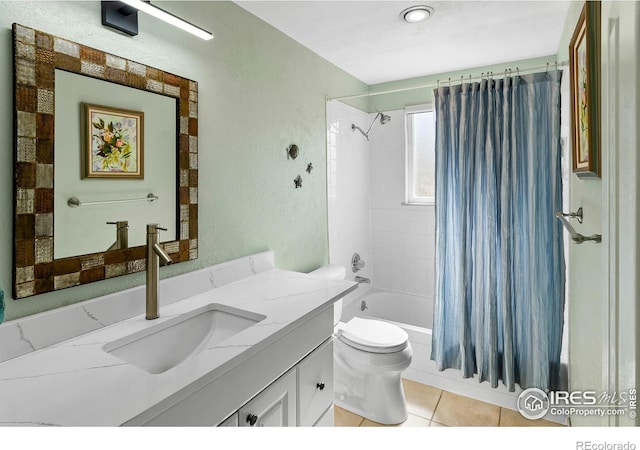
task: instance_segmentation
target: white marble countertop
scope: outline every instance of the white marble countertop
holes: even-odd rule
[[[357,284],[351,281],[338,281],[321,279],[301,273],[272,269],[160,308],[160,319],[149,321],[140,315],[97,330],[0,363],[0,426],[114,426],[122,424],[196,382],[209,382],[274,342],[296,326],[356,288]],[[177,366],[161,374],[151,374],[104,351],[103,345],[135,332],[152,326],[210,303],[227,305],[266,316],[263,320],[226,340],[191,357]]]

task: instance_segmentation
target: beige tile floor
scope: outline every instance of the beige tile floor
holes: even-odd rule
[[[562,426],[556,423],[544,420],[530,421],[521,416],[518,412],[466,397],[409,380],[403,379],[403,383],[409,415],[407,420],[398,426],[412,427],[467,426],[532,426],[536,427],[545,426]],[[334,416],[335,426],[356,427],[379,427],[384,425],[369,420],[336,406]]]

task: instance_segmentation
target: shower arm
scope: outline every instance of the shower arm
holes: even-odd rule
[[[358,130],[365,136],[368,141],[369,139],[368,135],[373,126],[375,122],[382,114],[383,113],[379,112],[378,113],[373,120],[370,125],[367,131],[365,132],[359,127],[354,124],[352,124],[352,131]]]

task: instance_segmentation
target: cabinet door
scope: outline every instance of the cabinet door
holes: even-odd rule
[[[296,381],[295,370],[292,370],[277,380],[254,398],[239,410],[239,426],[243,427],[248,426],[279,427],[296,426]]]
[[[334,388],[333,367],[333,342],[330,338],[299,363],[297,368],[298,376],[298,426],[313,426],[333,403]]]
[[[328,408],[320,418],[314,425],[314,427],[334,427],[334,409],[333,404],[332,406]]]
[[[238,427],[238,413],[235,413],[232,415],[217,426],[221,427]]]

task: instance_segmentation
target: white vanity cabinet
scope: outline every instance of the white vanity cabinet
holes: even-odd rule
[[[243,427],[247,426],[268,427],[287,427],[296,425],[296,382],[295,371],[289,371],[259,394],[238,411],[239,426]]]
[[[315,426],[327,410],[333,406],[334,383],[333,378],[333,340],[329,339],[299,363],[296,369],[298,392],[298,426]],[[331,417],[331,425],[333,425],[333,417]]]
[[[253,426],[333,426],[333,362],[334,302],[358,288],[356,282],[344,280],[330,280],[275,268],[273,252],[265,252],[185,274],[161,280],[163,303],[158,321],[147,321],[144,315],[144,287],[138,287],[6,323],[0,324],[0,424],[48,424],[54,426],[220,426],[231,427],[246,426],[248,414],[256,416]],[[244,328],[238,325],[235,317],[207,313],[208,334],[173,327],[213,310],[222,311],[240,310],[245,319],[263,317]],[[119,345],[136,345],[135,356],[125,360],[110,350]],[[175,360],[174,344],[183,350],[193,349],[180,363]],[[147,339],[157,333],[163,336],[162,346]],[[68,392],[64,402],[50,392]],[[147,351],[156,366],[146,367]],[[175,364],[170,368],[157,371],[165,363]]]
[[[157,411],[151,410],[125,423],[130,426],[315,426],[333,425],[333,306],[329,305],[295,326],[287,333],[214,379],[203,383],[190,386],[187,393],[167,399],[167,406],[158,405]]]
[[[333,426],[333,343],[331,337],[308,355],[293,368],[266,388],[230,417],[218,426],[261,426],[276,427],[299,426]]]
[[[233,415],[228,418],[218,425],[220,427],[238,427],[239,425],[239,420],[238,413],[234,413]]]

